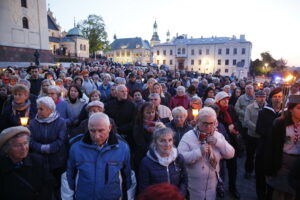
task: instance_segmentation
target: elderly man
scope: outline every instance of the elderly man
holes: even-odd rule
[[[160,120],[165,123],[169,122],[173,119],[171,110],[166,106],[162,105],[161,104],[161,100],[160,95],[156,93],[153,93],[149,95],[149,101],[153,103],[156,106]]]
[[[72,145],[69,156],[67,172],[67,178],[69,187],[75,192],[75,199],[84,199],[95,200],[99,199],[106,200],[115,200],[122,199],[131,185],[130,153],[128,145],[117,137],[111,130],[111,126],[108,115],[102,113],[94,113],[89,119],[88,125],[89,133],[84,136],[80,141]]]
[[[0,160],[0,199],[12,199],[16,200],[27,199],[52,199],[52,189],[53,181],[52,177],[47,170],[43,166],[42,158],[35,154],[29,153],[29,142],[30,132],[28,128],[20,126],[15,126],[6,129],[1,132],[0,137],[0,149],[1,153]]]
[[[200,110],[199,115],[197,119],[197,124],[196,128],[185,133],[180,142],[178,147],[178,151],[182,154],[185,160],[188,174],[188,180],[189,184],[188,188],[190,195],[190,200],[205,200],[203,199],[211,200],[216,198],[217,176],[216,176],[219,171],[219,161],[224,158],[229,159],[233,157],[235,152],[233,147],[226,141],[223,135],[216,130],[217,122],[218,124],[217,117],[215,112],[212,108],[206,107]]]
[[[266,104],[266,93],[263,91],[259,91],[255,93],[255,98],[256,100],[251,104],[247,106],[245,114],[244,122],[248,129],[247,135],[245,135],[246,154],[245,169],[246,172],[245,177],[247,179],[251,178],[251,175],[254,169],[254,157],[256,150],[258,138],[260,137],[256,132],[255,130],[259,111],[261,111]]]
[[[125,137],[129,144],[129,145],[133,144],[132,135],[133,124],[134,122],[136,112],[136,108],[135,104],[127,99],[128,95],[128,91],[125,85],[120,85],[116,86],[117,98],[110,101],[106,104],[105,109],[105,113],[110,117],[115,120],[116,124],[118,128],[118,132]]]

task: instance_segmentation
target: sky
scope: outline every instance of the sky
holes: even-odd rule
[[[252,42],[252,59],[260,58],[260,53],[267,51],[276,59],[282,58],[286,60],[288,66],[300,66],[300,0],[47,0],[47,4],[63,30],[68,30],[74,27],[74,16],[76,22],[86,19],[91,14],[101,15],[105,23],[108,36],[108,40],[112,43],[114,34],[119,38],[141,37],[146,40],[150,41],[153,31],[153,24],[156,19],[158,26],[158,32],[161,42],[166,42],[166,34],[169,29],[172,38],[178,34],[186,34],[190,37],[196,38],[213,36],[226,37],[239,36],[244,33],[247,40]]]

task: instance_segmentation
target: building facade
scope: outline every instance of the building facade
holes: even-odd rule
[[[234,36],[230,37],[192,38],[188,39],[186,35],[178,36],[172,40],[170,40],[165,43],[154,45],[152,50],[153,54],[153,62],[158,65],[164,64],[169,65],[171,70],[180,70],[197,71],[201,73],[214,73],[219,70],[221,75],[230,75],[233,73],[239,77],[246,77],[248,74],[251,61],[251,57],[252,43],[246,40],[244,35],[240,35],[240,39]]]
[[[145,64],[150,63],[151,52],[151,48],[149,42],[139,37],[133,38],[127,38],[117,39],[115,36],[115,40],[111,43],[111,51],[105,53],[105,56],[112,59],[114,62],[118,62],[123,64],[128,63],[136,64],[137,63],[147,65]]]

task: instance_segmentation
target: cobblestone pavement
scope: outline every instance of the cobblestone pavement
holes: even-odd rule
[[[245,156],[241,157],[243,158],[238,158],[238,165],[237,184],[237,188],[241,196],[240,200],[256,200],[255,180],[254,173],[253,176],[250,180],[244,178],[245,169],[244,171]],[[229,194],[228,189],[228,179],[227,176],[225,182],[226,194],[224,198],[218,198],[218,200],[232,200],[236,199],[234,198]]]

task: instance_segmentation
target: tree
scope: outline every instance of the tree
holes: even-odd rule
[[[109,47],[109,42],[107,39],[107,33],[105,30],[105,25],[102,17],[94,14],[88,16],[88,18],[82,21],[77,25],[82,31],[85,38],[89,39],[89,50],[91,54],[95,55],[96,50],[97,51],[102,50],[106,51]]]

